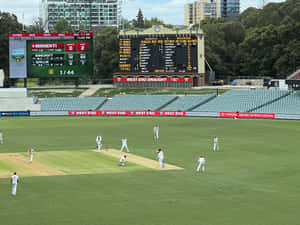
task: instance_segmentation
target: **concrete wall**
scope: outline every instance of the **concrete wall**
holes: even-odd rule
[[[245,85],[249,86],[250,84],[248,83],[251,83],[251,85],[256,86],[263,86],[264,82],[264,80],[262,79],[236,79],[236,81],[237,85],[241,86]]]

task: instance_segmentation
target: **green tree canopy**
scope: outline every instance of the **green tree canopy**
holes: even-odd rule
[[[33,24],[26,27],[26,32],[31,33],[43,33],[45,32],[43,24],[42,18],[38,17],[40,18],[35,19],[34,18],[32,22]]]
[[[137,18],[136,23],[136,27],[140,28],[144,28],[145,23],[144,21],[144,17],[141,9],[140,8],[136,17]]]
[[[264,76],[275,77],[278,75],[288,75],[300,67],[300,5],[298,0],[287,0],[286,2],[280,3],[270,3],[262,9],[248,8],[241,14],[238,22],[228,23],[219,23],[214,19],[204,20],[203,28],[206,35],[205,45],[206,53],[206,58],[215,71],[218,79],[224,78],[224,76],[239,76],[243,75],[252,76]]]
[[[8,74],[9,62],[9,33],[21,33],[22,31],[22,24],[18,22],[18,21],[17,17],[13,14],[12,14],[5,12],[1,12],[0,10],[0,67],[2,70],[3,68],[6,75]]]
[[[53,28],[53,32],[58,33],[70,33],[74,32],[74,30],[70,23],[65,19],[62,19],[57,21]]]
[[[94,60],[95,69],[94,78],[98,80],[98,79],[102,79],[103,82],[108,81],[112,79],[113,73],[117,72],[119,67],[119,49],[118,32],[116,28],[110,27],[105,27],[100,30],[94,38]]]

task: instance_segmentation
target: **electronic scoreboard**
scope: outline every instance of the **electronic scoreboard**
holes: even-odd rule
[[[93,73],[93,33],[53,33],[31,34],[27,34],[10,34],[10,78],[44,77],[74,77],[91,76]]]
[[[197,73],[198,69],[198,54],[197,38],[195,35],[185,36],[168,35],[161,37],[151,37],[147,36],[131,37],[126,38],[121,36],[120,40],[119,65],[121,73],[168,73]]]

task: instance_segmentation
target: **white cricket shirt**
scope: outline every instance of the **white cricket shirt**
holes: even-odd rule
[[[162,160],[163,158],[164,160],[164,155],[163,151],[160,151],[158,154],[158,158]]]
[[[12,179],[12,184],[17,184],[19,179],[18,175],[14,175],[10,178]]]
[[[202,164],[206,163],[205,162],[205,158],[203,157],[199,157],[199,158],[198,162]]]
[[[218,138],[216,138],[218,137],[214,138],[214,143],[218,143]]]

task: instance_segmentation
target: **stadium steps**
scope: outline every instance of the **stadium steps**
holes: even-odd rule
[[[218,95],[213,95],[213,96],[202,102],[192,107],[185,111],[191,111],[201,106],[202,105],[203,105],[216,98],[217,96]]]
[[[94,95],[99,89],[100,88],[90,88],[85,91],[81,93],[79,97],[89,97]]]
[[[176,97],[168,102],[162,106],[156,109],[158,111],[160,111],[161,110],[175,101],[180,97],[178,96],[176,96]]]
[[[106,104],[106,102],[110,101],[109,100],[107,97],[96,109],[96,110],[100,110],[102,106]]]
[[[264,107],[280,100],[287,97],[288,96],[292,94],[292,92],[289,92],[277,98],[263,104],[253,108],[247,111],[248,112],[252,112]]]

